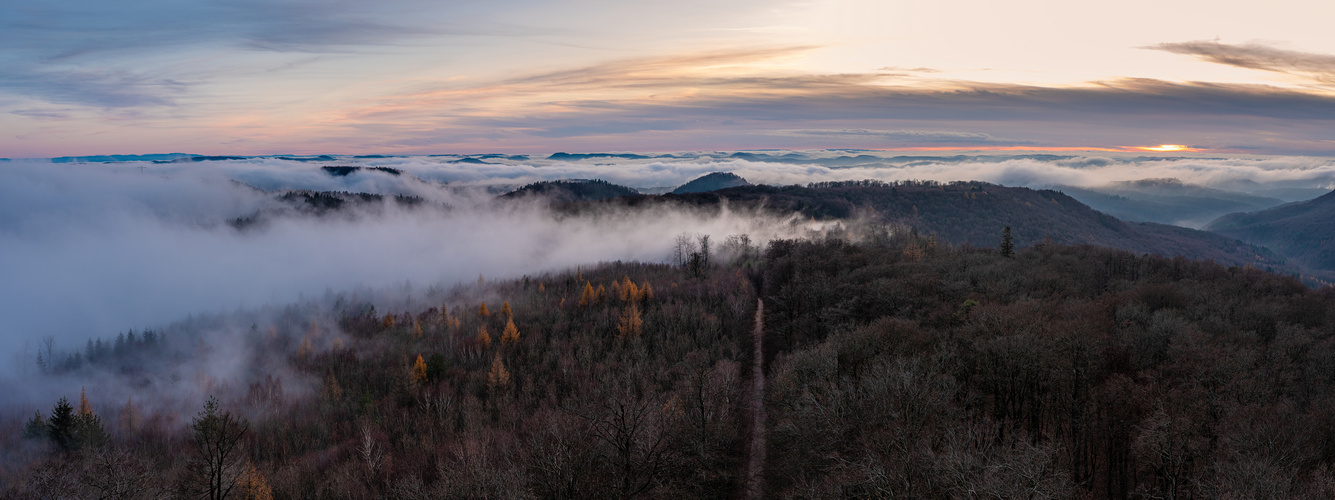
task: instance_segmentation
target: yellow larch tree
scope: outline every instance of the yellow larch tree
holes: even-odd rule
[[[653,289],[646,280],[640,287],[641,300],[646,301],[652,300],[654,297]]]
[[[612,284],[608,289],[610,296],[616,299],[621,299],[623,296],[621,285],[619,281],[613,280]]]
[[[586,286],[585,286],[578,304],[582,308],[592,306],[596,301],[596,293],[590,282],[586,282]]]
[[[512,317],[513,313],[510,305],[507,300],[503,305],[500,311],[500,314],[508,318]]]
[[[384,329],[389,329],[394,327],[395,323],[395,319],[393,313],[387,313],[383,319],[382,325]]]
[[[541,292],[545,292],[545,285],[541,282],[539,282],[538,287],[538,292],[543,293]]]
[[[622,302],[626,302],[635,301],[640,299],[640,291],[634,282],[627,276],[625,276],[621,285],[621,294],[620,298]]]
[[[79,414],[84,415],[91,415],[93,411],[86,395],[86,388],[81,387]]]
[[[607,293],[605,285],[600,284],[596,291],[596,302],[600,304],[605,302],[607,297]]]
[[[488,386],[493,389],[501,388],[507,386],[510,381],[510,374],[506,368],[498,352],[494,358],[492,367],[488,375]]]
[[[478,316],[481,318],[485,318],[489,316],[489,312],[485,303],[485,301],[482,301],[478,311]]]
[[[414,382],[422,383],[427,381],[427,367],[423,356],[419,354],[412,368],[412,377]]]
[[[265,478],[251,462],[247,461],[243,471],[236,481],[237,490],[239,490],[240,498],[244,500],[273,500],[272,490]]]
[[[344,392],[336,378],[332,372],[327,374],[324,384],[323,393],[328,399],[328,400],[336,402],[341,400]]]
[[[480,329],[479,333],[477,337],[477,342],[481,345],[484,350],[489,348],[491,344],[491,338],[485,325],[482,325]]]
[[[501,338],[501,342],[503,346],[511,346],[516,344],[519,339],[519,332],[512,319],[513,318],[508,319]]]
[[[414,325],[412,337],[415,339],[420,339],[423,335],[423,331],[420,322],[415,320]]]
[[[641,335],[643,321],[639,309],[635,304],[631,304],[623,310],[618,323],[618,332],[620,337],[631,337]]]
[[[306,361],[313,351],[313,347],[309,337],[309,336],[303,338],[299,346],[298,357],[301,361]]]

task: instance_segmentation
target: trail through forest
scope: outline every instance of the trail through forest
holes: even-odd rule
[[[751,395],[750,393],[751,436],[746,473],[746,498],[751,499],[763,498],[763,470],[766,450],[765,429],[765,421],[766,417],[764,403],[765,377],[763,367],[763,300],[758,299],[753,332],[752,331],[754,351]]]

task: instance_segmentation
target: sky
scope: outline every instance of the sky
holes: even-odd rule
[[[607,0],[462,2],[458,1],[148,0],[136,2],[0,0],[0,158],[182,152],[201,154],[395,154],[584,151],[642,151],[847,148],[922,150],[1086,149],[1120,151],[1170,144],[1210,153],[1335,156],[1335,38],[1329,31],[1335,3],[1312,0],[1243,1],[1215,0],[1094,2],[945,0],[933,2],[854,0],[620,2]]]

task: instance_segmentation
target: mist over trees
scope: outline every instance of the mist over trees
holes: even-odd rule
[[[192,410],[148,411],[142,401],[110,401],[91,391],[79,405],[62,401],[49,411],[14,418],[0,441],[12,453],[0,473],[7,498],[48,495],[149,498],[201,495],[211,498],[734,498],[758,493],[767,498],[944,497],[1052,498],[1255,497],[1325,498],[1334,493],[1335,438],[1321,422],[1334,411],[1335,296],[1261,270],[1085,246],[1017,245],[1005,256],[999,227],[991,247],[954,246],[899,225],[813,240],[778,240],[759,248],[740,236],[721,242],[683,235],[669,264],[622,262],[430,291],[399,309],[385,310],[348,296],[294,310],[240,338],[276,355],[295,372],[292,379],[263,378],[195,400]],[[188,328],[155,334],[157,351],[121,347],[127,355],[190,360]],[[308,392],[293,389],[296,380],[314,381]],[[132,345],[143,346],[148,333],[136,333]]]

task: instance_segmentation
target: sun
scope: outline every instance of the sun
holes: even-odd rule
[[[1175,144],[1162,144],[1157,146],[1137,147],[1135,149],[1147,151],[1166,152],[1189,152],[1200,151],[1200,149],[1190,147],[1190,146]]]

